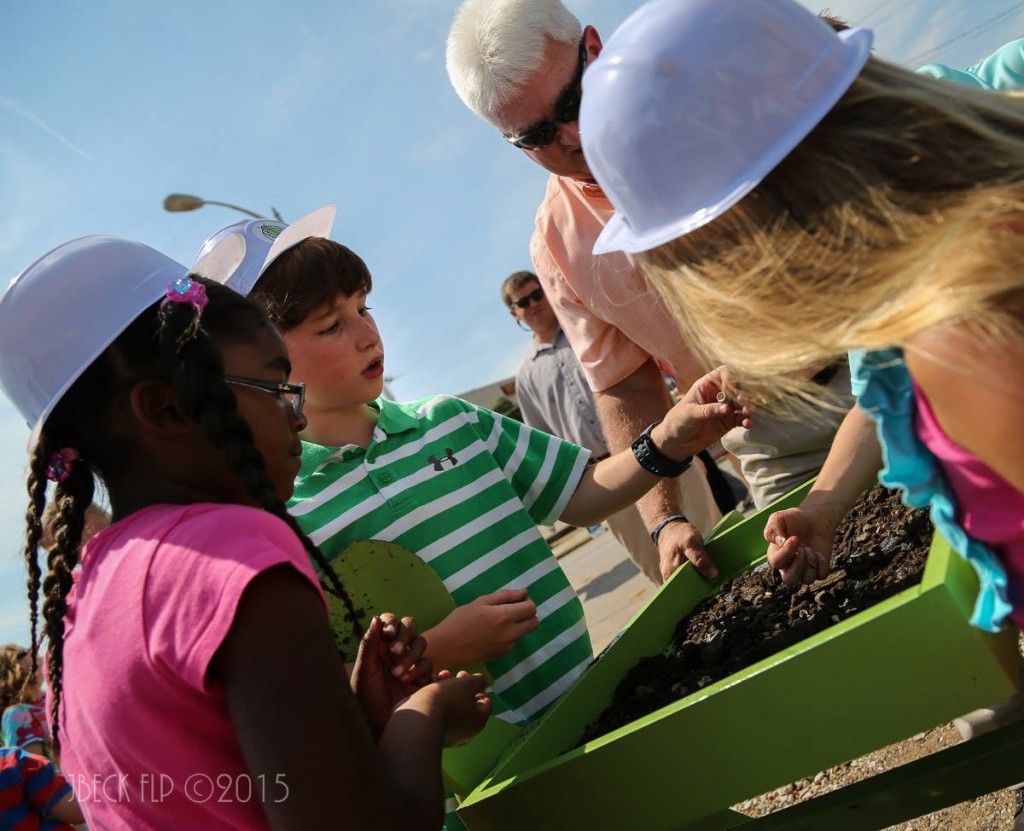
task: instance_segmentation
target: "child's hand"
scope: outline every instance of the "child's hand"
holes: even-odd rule
[[[488,661],[509,653],[521,636],[536,629],[539,625],[536,606],[529,598],[526,589],[505,589],[479,598],[455,609],[439,624],[426,632],[427,652],[436,667],[447,668]]]
[[[379,616],[382,626],[383,656],[390,662],[392,675],[402,681],[419,686],[430,682],[433,668],[429,658],[425,658],[426,643],[424,638],[418,635],[416,620],[410,617],[397,618],[392,612],[384,612]]]
[[[779,570],[784,583],[789,586],[812,583],[827,576],[830,572],[830,563],[835,534],[840,519],[826,508],[819,511],[806,505],[773,513],[769,517],[763,534],[768,544],[767,559],[772,568]]]
[[[725,367],[719,367],[697,380],[652,432],[655,443],[669,458],[679,459],[697,453],[721,438],[725,433],[737,426],[750,427],[753,423],[748,410],[734,402],[728,392],[729,384]]]
[[[437,674],[437,682],[421,689],[403,707],[410,706],[419,710],[422,703],[416,699],[427,699],[426,706],[443,718],[443,744],[448,748],[466,743],[482,729],[492,709],[491,699],[485,694],[486,680],[481,674],[470,674],[462,670],[454,678],[450,672],[445,670]]]
[[[387,613],[381,616],[374,616],[361,642],[351,676],[351,685],[375,737],[379,736],[396,706],[423,686],[429,679],[431,668],[430,660],[422,656],[426,645],[423,638],[415,635],[415,623],[410,617],[398,622],[393,614]]]

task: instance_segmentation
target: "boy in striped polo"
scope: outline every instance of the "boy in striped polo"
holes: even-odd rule
[[[644,432],[633,449],[588,467],[589,451],[448,395],[401,405],[381,398],[384,368],[381,339],[365,302],[372,285],[369,271],[356,253],[328,239],[330,221],[312,228],[317,213],[262,237],[252,229],[266,220],[232,225],[245,244],[245,258],[218,278],[263,302],[285,337],[295,377],[305,384],[307,428],[303,433],[302,464],[290,510],[328,558],[336,557],[353,541],[374,539],[397,542],[419,555],[440,578],[459,606],[441,623],[424,633],[435,669],[485,662],[493,678],[494,715],[513,724],[530,723],[567,689],[593,658],[581,603],[536,527],[560,519],[579,527],[594,524],[634,501],[665,475],[680,475],[692,455],[746,419],[729,404],[714,403],[721,384],[717,371],[701,379],[663,421]],[[211,239],[224,241],[226,229]]]

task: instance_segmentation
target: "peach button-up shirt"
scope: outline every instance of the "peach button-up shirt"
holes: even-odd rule
[[[592,391],[603,391],[626,379],[651,357],[685,389],[705,371],[691,351],[660,296],[651,288],[635,260],[621,251],[595,256],[592,252],[593,243],[615,210],[599,187],[552,175],[549,179],[544,199],[538,210],[530,250],[534,268],[566,336],[577,355]]]

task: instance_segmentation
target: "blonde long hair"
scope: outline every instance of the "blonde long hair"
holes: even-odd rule
[[[821,393],[805,379],[809,370],[856,348],[910,347],[915,335],[940,324],[968,321],[996,344],[1024,336],[1024,97],[964,88],[871,59],[848,92],[803,142],[736,206],[706,226],[639,256],[642,266],[707,364],[727,363],[754,402],[816,401]]]
[[[31,666],[26,667],[26,660],[30,655],[29,650],[14,644],[7,644],[0,647],[0,712],[11,706],[26,703],[30,697],[29,693],[35,691],[35,684],[36,676],[33,672]]]

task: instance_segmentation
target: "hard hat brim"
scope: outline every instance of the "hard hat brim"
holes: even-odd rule
[[[873,32],[867,29],[850,29],[837,34],[849,47],[842,72],[835,77],[827,94],[821,96],[805,111],[788,132],[768,148],[743,171],[743,181],[733,183],[728,193],[712,203],[641,233],[635,232],[621,211],[616,211],[597,238],[592,250],[594,254],[622,251],[633,254],[644,252],[692,232],[722,215],[756,187],[821,121],[852,85],[869,58],[873,41]]]

